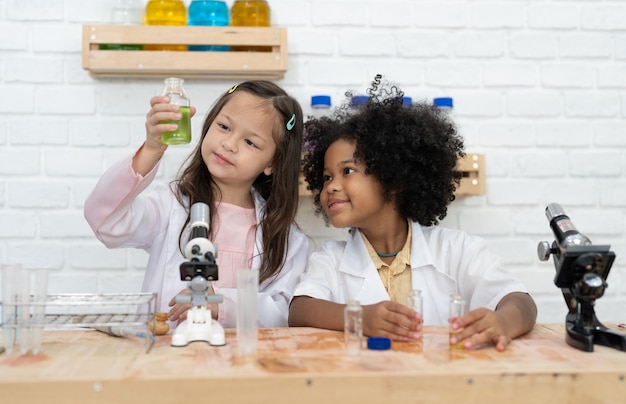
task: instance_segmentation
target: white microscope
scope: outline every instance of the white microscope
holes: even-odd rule
[[[215,261],[217,254],[216,247],[209,239],[209,208],[207,204],[200,202],[192,204],[190,215],[191,237],[184,250],[184,255],[187,260],[180,265],[181,280],[189,281],[189,289],[192,293],[182,293],[176,296],[176,303],[191,304],[192,308],[188,311],[186,320],[177,326],[172,337],[171,346],[180,347],[195,341],[205,341],[214,346],[222,346],[226,344],[224,330],[222,326],[212,318],[211,310],[207,308],[207,304],[218,304],[223,302],[223,295],[209,294],[210,286],[209,282],[218,280],[218,267]]]

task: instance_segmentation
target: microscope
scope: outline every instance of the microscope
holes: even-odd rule
[[[583,351],[592,352],[594,344],[602,345],[621,350],[626,352],[626,335],[610,329],[605,326],[597,319],[594,308],[596,299],[602,297],[607,287],[606,280],[616,255],[610,250],[610,245],[593,245],[589,239],[578,231],[559,203],[551,203],[546,208],[545,213],[556,240],[550,245],[547,241],[543,241],[538,244],[538,258],[542,261],[547,261],[552,254],[556,272],[554,282],[561,290],[569,311],[566,317],[566,342],[571,346]]]
[[[199,202],[192,205],[190,215],[191,237],[184,249],[184,255],[187,260],[180,265],[180,272],[181,280],[189,282],[188,287],[191,293],[181,293],[176,296],[176,303],[191,304],[192,308],[187,312],[187,319],[176,328],[172,337],[171,346],[185,346],[194,341],[205,341],[214,346],[222,346],[226,344],[224,330],[222,326],[212,318],[211,310],[207,308],[207,304],[218,304],[223,302],[223,296],[210,293],[210,281],[218,280],[218,267],[215,261],[217,254],[216,247],[209,239],[209,209],[207,204]]]

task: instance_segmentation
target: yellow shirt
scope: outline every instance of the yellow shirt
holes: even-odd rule
[[[361,232],[361,234],[367,248],[370,256],[373,261],[385,288],[391,300],[406,305],[409,292],[412,288],[412,280],[410,262],[411,239],[412,237],[411,223],[409,222],[407,239],[402,249],[394,259],[390,265],[382,261],[369,241]]]

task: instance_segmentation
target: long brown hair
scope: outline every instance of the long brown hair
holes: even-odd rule
[[[263,244],[259,279],[260,283],[278,273],[286,260],[290,227],[294,223],[298,202],[298,182],[302,145],[303,121],[302,109],[297,101],[291,97],[281,88],[272,82],[260,80],[242,82],[232,88],[217,99],[204,121],[201,138],[192,152],[186,159],[184,169],[174,182],[177,186],[176,191],[177,200],[188,211],[188,216],[179,235],[179,245],[182,246],[183,233],[189,222],[189,214],[190,206],[197,202],[206,202],[210,207],[209,237],[214,238],[213,225],[217,203],[221,200],[221,194],[202,157],[201,149],[204,138],[217,115],[236,92],[244,91],[268,101],[275,111],[278,118],[273,130],[273,138],[276,144],[276,149],[272,164],[272,173],[269,177],[262,173],[253,181],[253,186],[266,202],[265,208],[261,213],[261,226]],[[188,206],[184,203],[186,196],[188,200]]]

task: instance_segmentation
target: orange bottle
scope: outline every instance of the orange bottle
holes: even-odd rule
[[[237,26],[266,27],[271,26],[271,21],[270,8],[266,0],[261,0],[247,1],[245,0],[235,0],[231,9],[231,19],[230,26]],[[237,51],[259,51],[270,52],[272,47],[260,46],[239,46],[237,47],[231,47],[232,50]]]
[[[145,25],[187,26],[187,10],[185,4],[182,0],[149,0],[145,9]],[[160,50],[187,51],[187,45],[145,45],[144,50]]]

